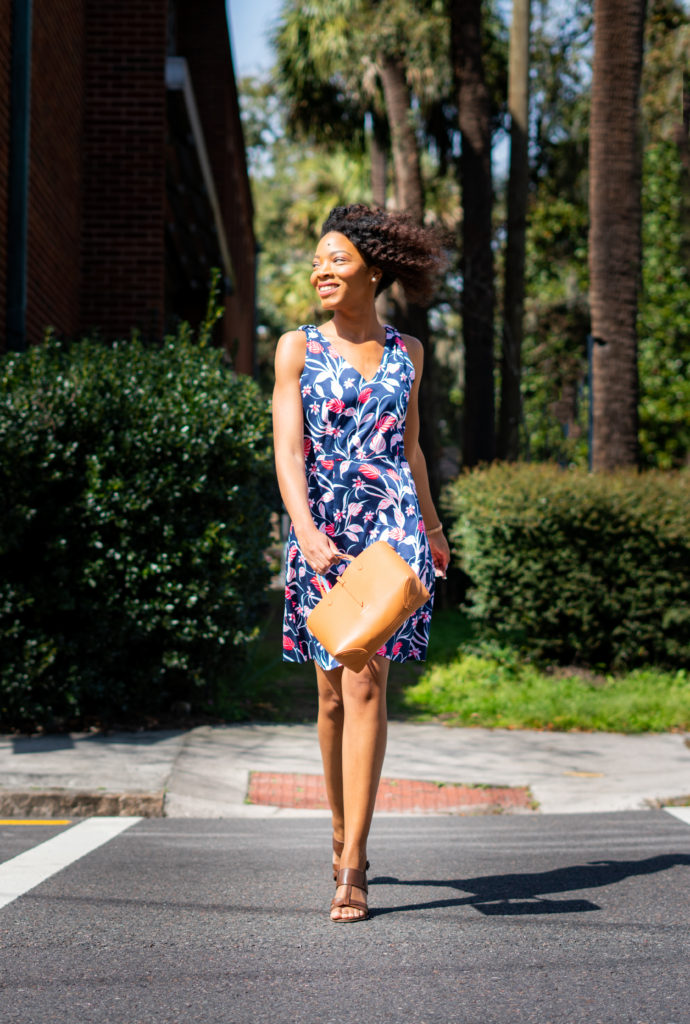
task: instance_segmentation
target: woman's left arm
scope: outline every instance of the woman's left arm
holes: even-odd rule
[[[431,551],[435,568],[445,574],[450,558],[449,546],[442,530],[438,529],[441,521],[432,500],[425,457],[419,443],[419,388],[423,370],[423,348],[419,340],[403,334],[402,340],[407,349],[415,369],[415,379],[412,386],[407,412],[404,439],[405,456],[410,466]]]

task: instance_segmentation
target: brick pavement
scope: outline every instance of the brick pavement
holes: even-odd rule
[[[502,811],[534,811],[534,802],[528,787],[507,787],[473,786],[415,780],[381,778],[376,804],[376,811],[396,813],[487,813]],[[329,809],[323,775],[298,773],[250,772],[247,803],[301,809]]]

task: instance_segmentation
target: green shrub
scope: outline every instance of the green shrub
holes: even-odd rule
[[[197,706],[213,697],[217,679],[236,658],[255,627],[269,573],[264,553],[269,539],[269,514],[275,503],[267,405],[253,381],[233,374],[223,363],[222,352],[197,345],[183,332],[160,347],[147,346],[135,339],[109,347],[92,339],[66,346],[51,340],[25,354],[5,356],[0,365],[0,717],[3,726],[29,727],[94,717],[107,720],[159,712],[180,699]]]
[[[514,643],[537,660],[615,668],[651,664],[673,668],[686,666],[690,661],[690,480],[688,472],[600,475],[546,466],[499,465],[465,474],[449,487],[444,498],[454,521],[451,533],[455,554],[472,581],[470,614],[482,623],[482,634]]]

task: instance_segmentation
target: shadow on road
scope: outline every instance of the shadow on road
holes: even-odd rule
[[[546,894],[569,893],[612,885],[626,878],[661,872],[681,865],[690,866],[690,854],[666,854],[635,861],[603,861],[565,867],[543,872],[487,876],[465,879],[400,880],[394,877],[378,876],[370,881],[370,885],[387,885],[440,888],[446,887],[471,895],[420,902],[393,907],[376,907],[371,916],[425,909],[440,909],[455,906],[472,906],[486,916],[536,915],[586,912],[600,909],[598,905],[586,899],[548,899]]]

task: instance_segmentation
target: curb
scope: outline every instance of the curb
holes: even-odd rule
[[[25,818],[29,817],[50,818],[67,816],[80,818],[104,816],[113,817],[123,816],[163,817],[164,791],[153,793],[108,793],[54,789],[39,792],[25,791],[0,791],[0,817],[11,818]]]

